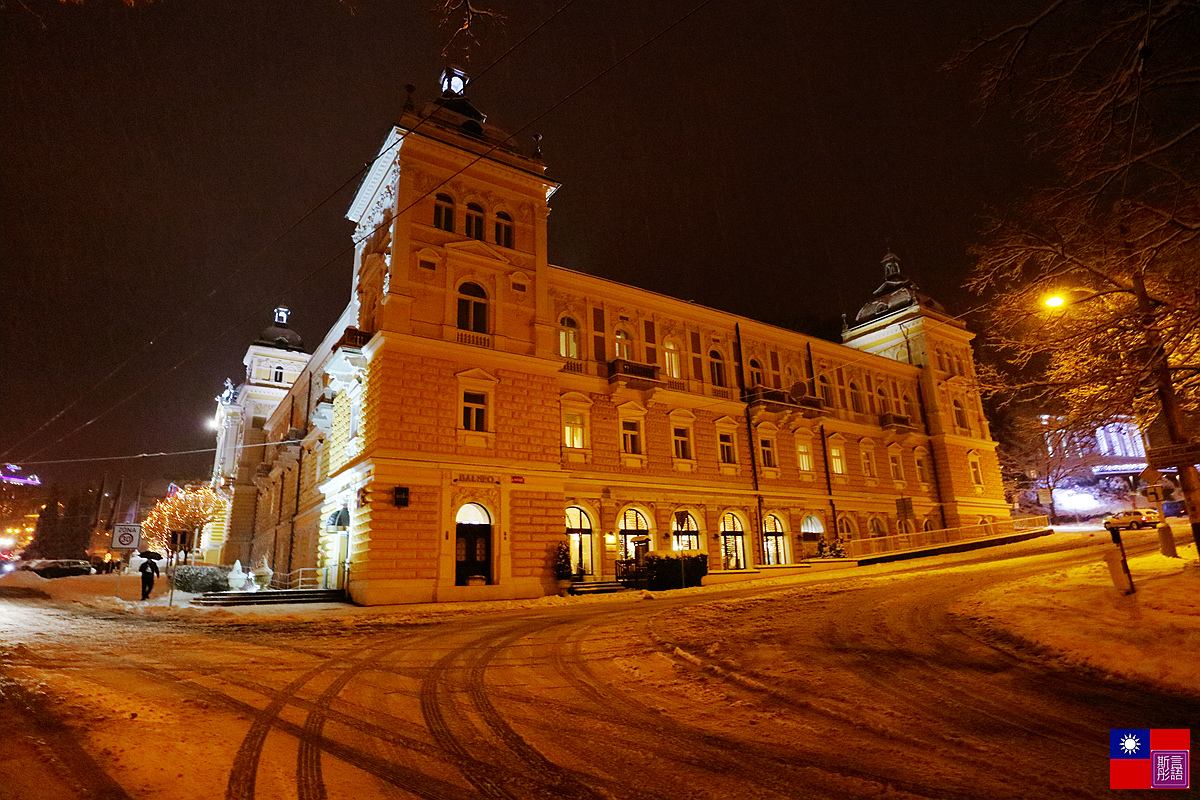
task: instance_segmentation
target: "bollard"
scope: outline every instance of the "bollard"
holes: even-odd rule
[[[1169,525],[1165,523],[1160,523],[1157,527],[1157,532],[1159,541],[1160,553],[1165,556],[1172,558],[1179,558],[1173,537],[1173,533]]]
[[[1103,558],[1108,567],[1114,586],[1124,594],[1131,594],[1133,590],[1131,581],[1125,565],[1122,552],[1118,548],[1113,548],[1104,552]]]

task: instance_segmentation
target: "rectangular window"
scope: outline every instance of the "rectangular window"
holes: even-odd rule
[[[810,472],[813,470],[813,462],[812,458],[811,447],[808,442],[797,442],[797,459],[799,471]]]
[[[862,468],[864,476],[869,477],[876,477],[874,454],[864,449],[861,454]]]
[[[984,482],[982,472],[981,465],[977,457],[972,457],[969,462],[972,480],[975,486],[983,486]]]
[[[731,433],[719,433],[719,447],[721,463],[730,464],[736,463],[733,436]]]
[[[584,417],[582,413],[574,412],[568,412],[564,414],[564,445],[569,448],[580,449],[584,448]]]
[[[463,429],[483,432],[487,431],[486,408],[487,398],[484,393],[464,392],[462,413],[463,419]]]
[[[917,456],[916,461],[917,477],[920,482],[925,483],[929,483],[928,472],[928,467],[926,459],[924,456]]]
[[[437,265],[434,261],[423,259],[418,260],[418,266],[423,269],[430,270],[436,270]]]
[[[892,479],[896,481],[904,481],[904,476],[903,467],[900,453],[893,453],[889,455],[890,470]]]
[[[846,474],[846,469],[843,446],[839,445],[832,445],[829,450],[830,463],[832,472],[839,474]]]
[[[683,427],[673,427],[674,457],[678,459],[686,459],[690,460],[692,458],[690,442],[690,429]]]
[[[631,420],[626,420],[621,422],[622,434],[622,446],[623,452],[627,454],[638,455],[642,454],[640,431],[640,422]]]
[[[771,439],[760,439],[760,450],[762,458],[762,465],[766,468],[774,468],[776,464],[773,447],[774,443]]]
[[[664,352],[664,364],[668,378],[678,379],[681,378],[681,364],[679,351],[674,347],[672,343],[668,343]]]

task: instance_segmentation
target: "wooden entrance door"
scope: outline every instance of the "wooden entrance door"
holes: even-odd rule
[[[474,576],[481,576],[487,584],[491,584],[491,524],[470,524],[458,523],[456,527],[456,585],[464,586],[469,584],[469,579]]]

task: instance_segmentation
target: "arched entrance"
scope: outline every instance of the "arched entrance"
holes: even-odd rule
[[[491,558],[492,554],[491,533],[491,517],[484,507],[475,503],[470,503],[461,507],[456,516],[456,585],[464,586],[479,582],[480,577],[485,585],[493,583]]]
[[[565,518],[567,535],[570,551],[572,571],[577,576],[581,577],[590,575],[594,573],[592,538],[592,525],[589,515],[581,507],[573,506],[566,509]]]
[[[788,563],[788,553],[786,531],[780,518],[774,514],[767,514],[763,520],[763,546],[766,565],[780,565]]]
[[[740,570],[746,568],[744,527],[742,521],[733,512],[726,512],[721,519],[722,568],[728,570]]]
[[[672,549],[677,550],[696,550],[700,549],[698,526],[695,519],[689,511],[676,511],[672,519]]]

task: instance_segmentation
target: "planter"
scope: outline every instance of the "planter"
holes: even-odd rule
[[[269,567],[266,556],[264,554],[261,565],[254,569],[252,574],[255,590],[267,590],[273,576],[273,570]]]
[[[229,588],[232,591],[243,591],[250,576],[242,570],[240,560],[236,560],[233,568],[227,577]]]
[[[572,584],[572,581],[568,579],[560,579],[556,581],[558,596],[564,597],[568,595]]]

